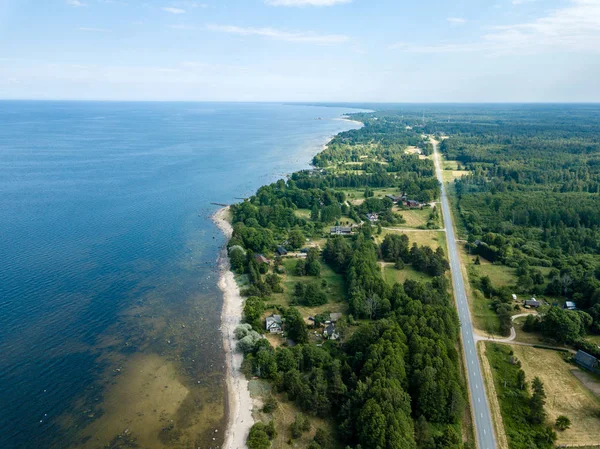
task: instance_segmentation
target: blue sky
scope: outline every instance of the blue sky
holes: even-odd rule
[[[298,101],[461,102],[600,102],[600,0],[196,0],[0,0],[0,98],[11,99]]]

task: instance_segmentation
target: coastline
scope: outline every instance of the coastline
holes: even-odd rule
[[[241,367],[244,359],[243,354],[236,351],[235,328],[242,323],[244,301],[231,268],[226,245],[219,254],[219,278],[218,285],[223,294],[223,306],[221,318],[222,325],[223,343],[226,357],[227,419],[223,449],[247,449],[246,440],[251,427],[255,422],[253,412],[257,403],[250,395],[249,382],[241,371]],[[232,238],[233,228],[230,221],[230,205],[220,209],[213,214],[212,219],[216,225],[226,237],[227,242]],[[329,137],[316,154],[326,150],[328,146],[338,134]],[[362,127],[364,123],[345,117],[334,119],[353,123]]]
[[[223,449],[241,449],[246,448],[246,440],[250,429],[254,423],[252,412],[254,405],[248,387],[248,382],[241,370],[244,355],[236,351],[235,328],[242,322],[243,306],[243,299],[231,270],[226,245],[219,254],[219,267],[220,277],[218,285],[223,293],[222,326],[223,342],[226,355],[227,387],[227,410],[228,420]],[[212,218],[216,225],[223,233],[228,241],[232,238],[233,229],[229,220],[229,205],[217,211]]]

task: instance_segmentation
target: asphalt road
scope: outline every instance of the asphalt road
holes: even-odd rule
[[[470,397],[475,426],[476,438],[479,449],[497,449],[496,441],[494,433],[492,420],[485,389],[484,382],[477,353],[471,317],[466,294],[454,229],[452,216],[445,186],[443,180],[440,159],[436,144],[434,142],[434,158],[437,177],[441,184],[441,203],[447,238],[450,265],[455,296],[461,327],[461,333],[470,393]]]

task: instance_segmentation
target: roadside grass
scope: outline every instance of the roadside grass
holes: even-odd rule
[[[470,301],[471,313],[474,324],[477,330],[486,335],[493,335],[500,336],[500,321],[498,316],[495,311],[491,308],[491,301],[485,297],[479,290],[471,288]]]
[[[262,407],[254,407],[253,416],[256,422],[261,421],[267,423],[273,420],[277,435],[273,440],[271,445],[271,449],[303,449],[307,448],[313,439],[318,428],[326,429],[333,436],[335,436],[335,426],[333,420],[325,420],[302,412],[296,404],[288,400],[285,393],[276,393],[269,382],[261,379],[254,379],[249,381],[249,389],[252,397],[257,399],[262,404],[271,394],[277,399],[277,407],[272,414],[267,414],[262,411]],[[297,415],[302,414],[310,421],[310,430],[302,434],[301,438],[291,440],[290,426],[295,420]],[[332,449],[338,449],[341,447],[333,437],[334,445]]]
[[[506,345],[486,342],[485,354],[492,372],[493,384],[499,404],[505,432],[511,449],[524,449],[538,446],[535,441],[545,430],[547,424],[532,424],[527,418],[530,412],[530,393],[528,388],[522,388],[518,379],[518,375],[520,368],[513,358],[513,347]],[[530,384],[534,377],[542,374],[538,372],[529,372],[524,369],[527,382]],[[549,385],[545,385],[546,394],[549,392]],[[488,382],[492,379],[487,374],[486,378]],[[518,359],[525,365],[524,360]],[[553,355],[553,351],[548,351]]]
[[[460,240],[466,240],[468,237],[468,232],[466,228],[465,223],[461,214],[460,214],[457,206],[458,202],[454,182],[446,183],[446,188],[449,201],[450,205],[450,208],[454,221],[453,221],[455,229],[456,234],[456,238]]]
[[[488,346],[485,342],[479,342],[476,347],[482,370],[487,397],[497,442],[498,449],[509,449],[509,446],[500,405],[499,399],[494,382],[494,378],[490,362],[487,356]]]
[[[571,428],[563,432],[557,432],[558,436],[557,445],[575,445],[579,446],[596,444],[600,443],[600,400],[571,373],[580,369],[565,361],[564,356],[556,351],[540,349],[526,346],[511,346],[515,356],[520,360],[529,382],[537,375],[544,384],[546,395],[546,410],[548,414],[548,423],[553,424],[558,416],[563,415],[567,416],[572,420]]]
[[[382,263],[383,269],[383,274],[384,278],[389,285],[393,285],[397,283],[403,284],[405,280],[409,279],[421,282],[430,282],[432,279],[432,277],[424,273],[420,272],[416,270],[410,265],[406,265],[404,269],[400,270],[394,268],[394,263]]]
[[[465,244],[462,242],[457,242],[459,256],[461,259],[461,267],[465,281],[465,286],[474,328],[482,333],[492,335],[500,335],[500,322],[497,314],[491,307],[491,301],[487,298],[476,288],[472,284],[474,279],[468,272],[476,267],[472,262],[473,257],[468,255],[465,249]]]

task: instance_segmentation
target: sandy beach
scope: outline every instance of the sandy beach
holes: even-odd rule
[[[235,329],[242,320],[243,300],[231,269],[226,247],[220,254],[219,263],[220,279],[218,284],[223,293],[224,300],[222,314],[222,329],[227,365],[228,418],[228,422],[223,449],[241,449],[246,448],[246,439],[250,429],[254,422],[252,416],[253,402],[248,389],[248,382],[241,370],[243,355],[235,350],[236,344],[234,333]],[[229,207],[225,207],[216,212],[213,217],[215,223],[229,240],[232,235],[233,229],[228,219],[229,215]]]

